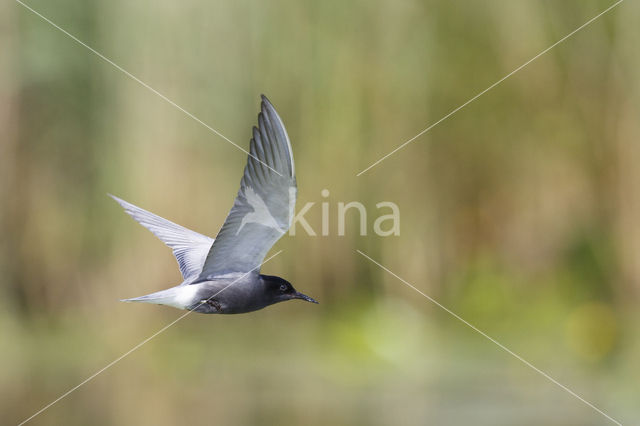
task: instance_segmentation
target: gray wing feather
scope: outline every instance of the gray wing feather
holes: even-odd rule
[[[112,198],[120,204],[129,215],[155,235],[168,246],[172,249],[177,261],[182,275],[185,280],[196,277],[200,274],[208,252],[214,241],[214,239],[190,230],[127,202],[115,196],[109,194]]]
[[[266,254],[276,241],[289,229],[293,216],[297,192],[293,156],[290,142],[283,124],[275,109],[263,94],[257,129],[253,127],[253,137],[250,143],[250,151],[238,194],[233,206],[207,256],[201,275],[195,282],[230,273],[245,273],[251,271],[261,264]]]

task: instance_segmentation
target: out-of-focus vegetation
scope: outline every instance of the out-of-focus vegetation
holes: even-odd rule
[[[639,3],[627,1],[359,178],[355,174],[610,5],[612,1],[275,1],[31,1],[27,3],[242,146],[247,147],[261,92],[267,94],[282,115],[293,142],[299,186],[299,206],[316,201],[308,220],[319,231],[321,201],[330,202],[331,237],[287,236],[276,245],[285,251],[262,269],[287,278],[300,290],[322,301],[320,306],[290,302],[244,316],[189,316],[33,420],[37,425],[180,424],[268,425],[275,424],[606,424],[606,419],[356,253],[360,249],[623,423],[638,422],[640,338],[638,299],[640,292],[640,108]],[[0,4],[0,365],[0,413],[5,424],[19,422],[181,314],[171,308],[118,303],[118,299],[141,295],[176,284],[181,278],[169,250],[130,218],[105,194],[112,193],[195,230],[214,236],[233,202],[246,155],[14,2]],[[359,237],[357,220],[347,223],[347,236],[336,237],[337,202],[362,201],[369,209],[369,236]],[[381,238],[371,232],[377,201],[395,201],[401,209],[401,236]]]

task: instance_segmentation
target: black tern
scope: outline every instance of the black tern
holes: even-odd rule
[[[172,249],[184,281],[177,286],[140,297],[122,300],[128,302],[141,302],[164,305],[209,314],[236,314],[254,311],[279,302],[296,299],[317,303],[314,299],[296,291],[292,285],[283,278],[260,274],[260,267],[266,254],[273,245],[290,227],[293,219],[297,190],[293,155],[290,141],[282,121],[272,104],[262,94],[261,111],[258,116],[258,127],[253,127],[253,137],[250,142],[250,151],[238,193],[233,206],[215,240],[183,227],[109,194],[138,222],[150,231]]]

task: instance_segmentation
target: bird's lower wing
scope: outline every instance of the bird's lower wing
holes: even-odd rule
[[[212,238],[203,235],[174,223],[110,194],[108,194],[122,206],[127,213],[143,226],[149,230],[168,246],[172,249],[177,261],[182,275],[185,280],[198,276],[201,272],[209,250],[214,242]]]

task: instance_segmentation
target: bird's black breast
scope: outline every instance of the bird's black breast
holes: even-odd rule
[[[238,279],[221,279],[213,280],[201,283],[201,288],[197,293],[196,300],[190,309],[198,313],[211,314],[237,314],[250,312],[261,309],[273,303],[268,301],[262,283],[259,278],[249,277]]]

